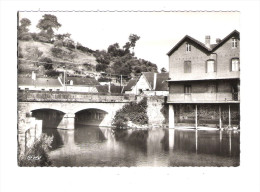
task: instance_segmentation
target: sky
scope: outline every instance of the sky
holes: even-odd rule
[[[30,32],[39,32],[39,30],[35,27],[44,14],[50,14],[54,15],[58,18],[58,22],[62,25],[55,33],[70,33],[72,38],[75,42],[79,42],[83,45],[93,50],[98,50],[107,49],[108,46],[117,42],[122,47],[128,40],[129,34],[137,34],[141,38],[136,42],[135,52],[135,56],[152,62],[158,65],[158,71],[164,66],[168,71],[168,59],[167,52],[186,35],[188,35],[204,43],[206,34],[211,36],[211,43],[215,43],[215,39],[218,38],[222,39],[234,30],[240,31],[240,12],[48,12],[19,12],[19,19],[26,18],[31,20]]]

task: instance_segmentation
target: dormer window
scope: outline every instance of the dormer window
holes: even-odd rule
[[[232,48],[237,48],[238,46],[238,40],[236,38],[232,38]]]
[[[186,43],[186,52],[190,52],[191,50],[191,45],[188,43]]]

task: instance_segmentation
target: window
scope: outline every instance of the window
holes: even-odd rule
[[[231,71],[239,71],[239,59],[238,58],[235,58],[231,59]]]
[[[29,90],[29,88],[25,88],[25,90]]]
[[[191,85],[185,85],[184,88],[184,94],[186,94],[190,95],[191,93]]]
[[[213,60],[208,60],[206,63],[206,73],[209,73],[217,71],[216,70],[215,61]]]
[[[191,61],[184,61],[184,73],[191,73]]]
[[[188,42],[186,45],[186,52],[190,52],[191,50],[191,46]]]
[[[237,48],[238,46],[238,40],[236,38],[232,38],[232,48]]]

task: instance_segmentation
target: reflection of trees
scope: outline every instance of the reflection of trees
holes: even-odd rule
[[[60,148],[60,145],[61,147],[64,143],[62,138],[57,129],[43,129],[43,133],[44,133],[48,136],[53,136],[53,140],[51,144],[51,149],[49,150],[54,150]]]
[[[133,131],[129,130],[125,130],[119,129],[121,130],[114,130],[115,139],[118,141],[122,141],[121,142],[129,147],[135,148],[133,149],[135,150],[139,150],[143,152],[147,152],[147,146],[148,130],[135,130]]]

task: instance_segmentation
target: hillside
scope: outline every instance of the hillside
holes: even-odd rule
[[[92,71],[95,72],[95,67],[97,64],[96,58],[90,53],[82,52],[81,50],[71,49],[65,47],[61,47],[62,55],[57,55],[53,54],[52,48],[55,46],[51,43],[47,43],[35,41],[24,41],[18,40],[18,56],[20,60],[18,67],[19,71],[19,75],[26,75],[31,74],[31,71],[35,71],[39,76],[45,75],[46,71],[50,71],[44,69],[43,64],[45,63],[35,63],[31,61],[42,61],[43,58],[49,58],[48,62],[53,64],[53,71],[63,71],[63,66],[66,65],[66,69],[68,74],[72,75],[81,74],[88,74],[88,71]]]

